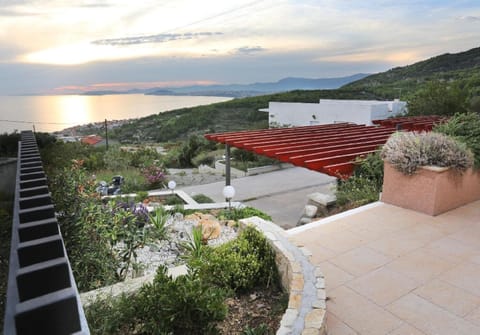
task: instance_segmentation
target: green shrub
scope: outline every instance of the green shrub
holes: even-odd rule
[[[465,114],[455,114],[447,123],[439,125],[434,128],[434,131],[448,135],[465,144],[474,154],[474,165],[478,170],[480,167],[480,115],[475,113],[469,113]]]
[[[255,208],[251,207],[246,207],[242,208],[238,208],[226,209],[222,210],[219,214],[220,219],[233,220],[238,221],[238,220],[250,217],[256,216],[268,221],[272,221],[272,217],[267,214]]]
[[[159,267],[153,283],[144,285],[136,295],[124,295],[119,298],[98,301],[86,308],[86,315],[92,334],[123,334],[127,333],[154,334],[204,334],[215,333],[215,323],[224,319],[228,310],[224,302],[227,293],[221,289],[207,285],[192,273],[172,279],[168,274],[166,267]]]
[[[225,291],[218,288],[207,285],[193,273],[173,279],[167,275],[167,269],[164,267],[160,267],[155,278],[153,283],[145,285],[141,290],[139,296],[141,303],[139,307],[138,313],[142,315],[144,332],[148,334],[158,334],[164,332],[172,332],[175,334],[205,334],[214,330],[214,323],[225,318],[227,310],[224,301],[226,296]]]
[[[399,171],[410,176],[421,166],[430,166],[451,167],[459,171],[464,171],[473,164],[473,153],[463,144],[446,135],[432,132],[428,133],[403,132],[392,135],[384,146],[382,152],[382,158],[391,164]]]
[[[259,231],[252,227],[246,227],[235,240],[230,241],[214,249],[209,249],[199,261],[194,260],[189,263],[191,267],[195,268],[201,278],[206,281],[218,286],[242,292],[247,291],[258,286],[267,287],[273,284],[278,284],[278,274],[275,261],[275,253],[264,236]]]
[[[214,203],[214,201],[209,197],[203,194],[197,194],[191,197],[198,203]]]
[[[115,283],[119,280],[116,271],[119,265],[118,260],[110,246],[109,237],[104,234],[104,228],[111,219],[111,214],[102,207],[100,201],[95,195],[93,180],[89,178],[81,163],[77,161],[69,168],[63,168],[49,175],[49,186],[56,209],[57,217],[77,285],[80,291],[86,291],[103,286]]]
[[[378,152],[367,156],[366,158],[356,161],[356,166],[353,175],[349,178],[345,180],[338,179],[336,193],[336,205],[343,206],[348,204],[354,207],[361,206],[378,200],[382,188],[383,180],[383,161]]]
[[[175,206],[178,205],[184,205],[185,203],[183,199],[178,196],[174,194],[175,195],[168,195],[165,199],[164,204],[167,205]]]
[[[129,295],[123,294],[116,298],[110,296],[103,299],[98,299],[87,307],[85,309],[85,314],[91,334],[103,335],[112,334],[135,334],[138,328],[137,324],[140,324],[141,320],[141,315],[138,315],[137,307],[138,303],[138,298],[134,295]]]
[[[216,158],[218,156],[218,152],[216,151],[212,151],[210,152],[206,151],[202,151],[193,158],[192,159],[192,164],[197,167],[201,165],[204,165],[213,166]]]
[[[456,113],[463,113],[467,111],[467,91],[463,89],[455,82],[454,83],[438,81],[431,81],[426,83],[424,87],[416,92],[408,102],[408,115],[453,115]]]
[[[140,191],[136,193],[135,200],[137,202],[142,202],[146,199],[148,198],[148,192],[146,191]]]
[[[141,149],[134,151],[136,152],[129,153],[129,165],[135,167],[139,168],[150,165],[155,164],[162,158],[160,154],[155,150],[151,148],[141,148]]]

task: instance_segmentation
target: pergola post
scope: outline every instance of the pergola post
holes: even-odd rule
[[[228,186],[231,185],[231,176],[230,157],[230,145],[228,144],[226,144],[225,149],[225,170],[226,184],[224,185]]]

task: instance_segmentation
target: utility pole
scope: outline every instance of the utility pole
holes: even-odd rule
[[[108,130],[107,123],[107,119],[105,119],[105,125],[104,123],[105,131],[106,146],[106,150],[108,150]]]
[[[226,182],[226,186],[232,185],[231,184],[231,174],[230,155],[231,157],[230,145],[228,144],[226,144],[225,149],[225,170]]]

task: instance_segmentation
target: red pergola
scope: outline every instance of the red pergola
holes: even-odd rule
[[[353,172],[355,159],[363,157],[374,152],[387,141],[390,135],[398,129],[419,130],[429,131],[435,122],[440,122],[441,118],[435,116],[428,118],[400,118],[374,121],[377,126],[358,125],[351,123],[343,123],[287,128],[278,128],[210,134],[205,135],[206,139],[226,144],[228,146],[239,148],[282,161],[337,177],[348,178]]]

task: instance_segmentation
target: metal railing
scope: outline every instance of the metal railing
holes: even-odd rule
[[[6,308],[4,327],[4,335],[45,334],[90,334],[88,327],[56,217],[55,212],[34,134],[30,131],[22,132],[19,144],[15,195]]]

